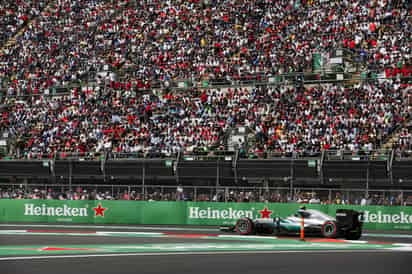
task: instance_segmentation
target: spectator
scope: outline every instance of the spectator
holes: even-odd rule
[[[288,87],[264,87],[213,89],[201,92],[196,89],[188,91],[165,92],[160,94],[131,92],[121,95],[111,88],[85,92],[74,88],[70,96],[37,98],[31,97],[24,101],[16,101],[12,98],[6,98],[4,103],[11,107],[1,112],[0,130],[8,130],[10,136],[20,137],[18,154],[22,158],[48,158],[57,157],[64,158],[73,155],[96,157],[109,153],[132,153],[149,157],[164,157],[175,155],[180,151],[190,154],[204,154],[214,148],[225,149],[226,143],[224,137],[232,127],[249,127],[255,135],[255,146],[249,148],[249,153],[263,158],[270,151],[284,154],[301,153],[310,155],[326,149],[361,151],[368,152],[380,147],[382,143],[408,116],[408,103],[403,100],[405,89],[394,87],[388,83],[374,84],[370,83],[348,88],[339,85],[310,87],[299,89]],[[243,152],[242,157],[249,156]]]
[[[350,52],[352,60],[368,70],[383,73],[390,77],[400,74],[410,75],[410,63],[411,49],[408,38],[411,31],[411,8],[408,1],[365,0],[323,1],[293,0],[279,0],[275,5],[270,0],[248,1],[234,1],[226,0],[210,1],[196,0],[192,1],[176,0],[109,1],[77,0],[43,1],[38,0],[20,1],[8,2],[0,7],[4,35],[1,39],[5,41],[13,36],[29,18],[35,18],[16,38],[14,43],[6,48],[0,57],[0,78],[6,79],[9,95],[22,94],[51,93],[53,88],[75,82],[93,80],[100,82],[111,82],[116,89],[127,90],[151,86],[155,82],[161,82],[164,87],[170,86],[170,82],[175,80],[236,82],[243,80],[259,80],[290,72],[312,71],[315,53],[320,53],[328,60],[337,48],[343,48]],[[119,76],[123,81],[117,82]]]
[[[179,185],[176,189],[170,188],[154,189],[146,188],[144,197],[139,191],[125,191],[120,189],[109,191],[97,188],[92,190],[83,188],[73,190],[69,190],[37,188],[28,189],[20,188],[4,188],[0,189],[0,199],[46,199],[50,200],[54,199],[61,200],[127,200],[170,201],[187,201],[195,200],[199,202],[205,201],[210,202],[237,202],[241,203],[246,202],[285,203],[333,204],[350,205],[379,205],[392,206],[405,205],[406,200],[411,200],[406,197],[402,197],[402,193],[390,195],[378,194],[374,194],[372,199],[367,196],[362,196],[361,200],[345,198],[340,192],[336,193],[335,198],[330,202],[328,195],[323,196],[315,192],[298,192],[293,200],[289,191],[273,189],[269,189],[261,192],[257,189],[250,191],[245,191],[237,189],[219,190],[216,197],[216,192],[205,189],[208,194],[203,193],[199,193],[195,196],[190,189],[184,189]],[[358,191],[348,193],[351,197],[355,197]]]

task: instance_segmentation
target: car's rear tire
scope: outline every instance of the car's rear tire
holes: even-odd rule
[[[323,225],[321,230],[323,237],[328,238],[336,238],[337,236],[337,225],[335,221],[326,221]]]
[[[345,236],[346,239],[349,240],[358,240],[360,239],[362,234],[362,230],[359,228],[358,228],[354,231],[348,231]]]
[[[254,226],[253,221],[249,218],[241,218],[236,222],[235,231],[242,235],[249,235],[254,233]]]

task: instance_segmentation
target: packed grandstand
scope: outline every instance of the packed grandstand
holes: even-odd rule
[[[48,273],[57,269],[71,273],[74,259],[78,273],[116,272],[131,273],[137,269],[152,273],[240,273],[253,268],[259,273],[288,272],[318,273],[324,269],[340,272],[374,273],[391,268],[391,272],[410,273],[412,214],[412,39],[412,0],[0,0],[0,260],[5,273]],[[372,265],[371,256],[379,256]],[[232,231],[243,235],[229,235]]]
[[[55,1],[21,0],[0,2],[0,157],[5,160],[22,159],[30,160],[67,159],[74,155],[79,159],[104,159],[123,154],[138,158],[175,158],[179,155],[214,155],[232,150],[241,159],[266,158],[270,155],[291,156],[297,155],[321,157],[322,152],[328,150],[368,155],[380,150],[391,150],[399,157],[410,155],[412,140],[410,113],[412,68],[411,55],[412,10],[410,1],[360,0],[327,1],[323,0],[238,1],[222,0],[158,1],[154,0],[132,1],[61,0]],[[106,162],[102,162],[102,173]]]
[[[252,144],[238,143],[245,156],[263,151],[317,153],[326,149],[368,151],[382,147],[394,133],[400,135],[393,147],[410,149],[409,106],[411,67],[411,9],[409,1],[304,1],[214,1],[111,1],[79,0],[35,1],[3,1],[0,5],[1,23],[0,84],[3,88],[0,129],[8,138],[10,158],[52,158],[59,154],[112,151],[155,156],[170,156],[182,150],[191,153],[228,149],[225,136],[232,128],[247,127],[254,136]],[[339,82],[300,86],[290,82],[274,85],[264,81],[280,75],[313,72],[318,52],[325,61],[331,59],[337,48],[350,52],[351,61],[359,70],[375,76],[374,81]],[[229,87],[208,88],[195,83],[227,83]],[[177,81],[189,81],[191,86],[180,90],[172,88]],[[236,85],[245,78],[261,85]],[[63,86],[67,92],[53,96]]]

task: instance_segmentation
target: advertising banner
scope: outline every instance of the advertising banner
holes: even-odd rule
[[[101,224],[154,224],[177,225],[227,225],[234,224],[238,218],[247,217],[252,219],[259,218],[265,218],[286,217],[295,213],[302,204],[260,203],[226,203],[204,202],[122,201],[71,201],[49,200],[12,200],[2,199],[0,203],[0,223],[14,223],[19,222],[34,223],[38,222],[47,223],[78,223]],[[316,205],[308,204],[307,208],[319,210],[334,217],[337,209],[346,208],[364,212],[364,228],[372,230],[412,230],[412,207],[388,206],[361,206],[339,205]]]
[[[257,203],[189,203],[187,205],[187,224],[194,225],[227,225],[234,224],[237,219],[241,217],[258,218],[271,218],[280,217],[284,218],[293,214],[297,211],[302,204],[271,203],[267,204]],[[388,206],[365,206],[343,205],[317,205],[309,204],[305,207],[312,209],[316,209],[334,217],[337,209],[353,209],[364,213],[364,228],[374,230],[408,230],[412,229],[412,207]]]

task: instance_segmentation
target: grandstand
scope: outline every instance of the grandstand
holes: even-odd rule
[[[86,273],[234,273],[318,273],[332,270],[337,273],[411,273],[412,235],[412,0],[0,0],[0,257],[2,273]]]
[[[4,184],[23,183],[78,185],[97,184],[214,186],[215,196],[219,187],[281,187],[291,189],[298,187],[349,188],[402,190],[412,187],[411,107],[412,73],[411,52],[412,10],[410,1],[359,0],[345,1],[288,0],[229,1],[193,0],[189,1],[125,0],[113,1],[105,0],[7,1],[0,3],[0,176]]]

